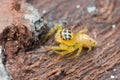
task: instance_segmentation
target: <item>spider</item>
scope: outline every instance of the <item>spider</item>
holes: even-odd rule
[[[74,58],[79,56],[83,48],[88,48],[88,51],[91,51],[92,47],[93,47],[97,46],[98,42],[86,34],[85,33],[89,30],[85,29],[81,30],[75,34],[75,32],[74,34],[71,30],[65,29],[63,29],[61,25],[58,24],[54,26],[48,33],[45,38],[45,40],[56,31],[57,31],[55,35],[55,41],[60,44],[57,46],[47,46],[45,47],[51,50],[55,50],[57,54],[63,55],[70,54],[75,51],[78,50],[76,54],[70,57],[70,58]]]

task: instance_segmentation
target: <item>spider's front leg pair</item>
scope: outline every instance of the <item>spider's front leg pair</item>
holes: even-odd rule
[[[68,47],[68,50],[67,50],[63,52],[57,52],[55,53],[63,55],[70,54],[78,49],[77,53],[74,55],[68,58],[70,59],[75,58],[79,56],[82,50],[82,45],[80,44],[76,44],[76,45]]]
[[[57,29],[57,32],[62,31],[62,26],[58,24],[54,26],[48,33],[45,37],[43,41],[44,43],[50,35],[52,35]]]
[[[74,55],[70,57],[69,58],[69,59],[74,58],[79,56],[82,50],[82,48],[81,44],[77,44],[73,46],[68,46],[61,44],[58,46],[48,46],[46,47],[52,50],[65,50],[61,52],[59,51],[60,52],[56,51],[57,54],[63,55],[70,54],[78,49],[78,52]]]
[[[70,48],[68,46],[61,44],[58,46],[46,46],[47,49],[56,50],[63,50],[61,51],[65,50],[68,50]]]

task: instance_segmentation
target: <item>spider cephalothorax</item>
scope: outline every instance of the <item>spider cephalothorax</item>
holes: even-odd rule
[[[65,29],[64,28],[61,32],[61,34],[60,34],[62,39],[65,40],[71,40],[73,38],[73,34],[71,30]]]

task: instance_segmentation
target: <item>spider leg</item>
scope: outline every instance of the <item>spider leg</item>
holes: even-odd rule
[[[56,50],[68,50],[68,46],[61,44],[58,46],[46,46],[47,49]]]
[[[69,59],[71,59],[79,56],[82,50],[82,44],[78,43],[80,44],[76,44],[75,46],[75,50],[79,49],[77,53],[74,55],[68,58]]]
[[[61,51],[63,52],[58,51],[60,52],[56,51],[57,54],[64,55],[71,53],[76,50],[74,46],[65,46],[67,47],[66,50],[67,51]]]
[[[92,47],[88,44],[87,46],[88,48],[88,52],[91,51]]]
[[[68,58],[68,59],[72,59],[78,57],[80,54],[82,50],[82,46],[81,48],[80,46],[78,52],[74,55]]]
[[[58,46],[46,46],[45,48],[53,50],[66,50],[66,48]]]
[[[64,55],[68,54],[73,52],[75,50],[67,50],[63,52],[57,51],[56,52],[57,54]]]
[[[65,55],[73,52],[78,49],[81,45],[82,44],[77,44],[75,45],[67,48],[69,49],[63,52],[55,52],[58,54]]]
[[[85,33],[89,30],[85,28],[85,29],[80,30],[77,34],[77,35]]]
[[[54,26],[48,33],[45,37],[43,41],[44,42],[45,42],[47,38],[51,35],[57,30],[62,30],[62,26],[58,24]]]
[[[91,51],[92,48],[89,46],[88,47],[88,52]]]

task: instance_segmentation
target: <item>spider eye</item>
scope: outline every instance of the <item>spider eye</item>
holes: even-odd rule
[[[67,30],[63,29],[61,33],[61,38],[64,40],[71,40],[73,36],[72,33],[72,31],[71,30]]]

